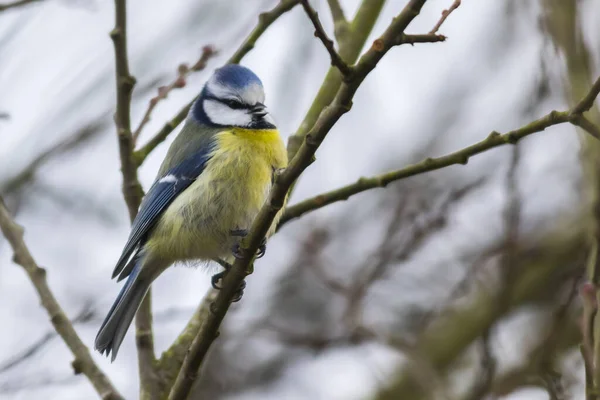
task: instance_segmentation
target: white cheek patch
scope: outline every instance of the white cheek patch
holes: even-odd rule
[[[213,100],[204,100],[203,105],[204,110],[209,119],[212,123],[220,125],[241,126],[247,126],[251,124],[252,120],[252,116],[244,109],[232,109],[217,101]]]

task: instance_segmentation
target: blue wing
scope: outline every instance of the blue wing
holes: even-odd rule
[[[148,234],[169,204],[195,180],[200,176],[204,169],[206,164],[210,157],[212,146],[205,146],[202,150],[190,156],[177,165],[170,169],[162,176],[156,180],[142,201],[139,211],[132,224],[131,233],[113,272],[113,278],[119,275],[118,282],[129,275],[135,264],[131,258],[133,254],[140,250]]]

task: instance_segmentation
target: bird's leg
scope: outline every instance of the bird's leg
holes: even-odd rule
[[[230,270],[232,266],[231,264],[219,258],[214,260],[224,268],[224,270],[216,274],[211,277],[211,284],[213,288],[217,290],[221,290],[223,288],[219,285],[219,281],[222,281]],[[242,298],[244,290],[247,284],[244,279],[240,284],[240,285],[234,296],[232,302],[238,302]]]
[[[266,238],[263,238],[258,248],[256,258],[260,258],[264,256],[266,252]],[[236,229],[230,231],[231,236],[244,238],[248,233],[248,229]],[[241,251],[239,242],[236,242],[232,248],[232,252],[235,258],[241,259],[243,255]]]

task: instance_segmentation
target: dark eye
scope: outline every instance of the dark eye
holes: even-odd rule
[[[237,100],[233,99],[226,99],[222,101],[229,107],[233,109],[241,109],[245,108],[244,104],[241,102]]]

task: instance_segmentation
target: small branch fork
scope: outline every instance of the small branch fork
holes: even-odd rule
[[[320,40],[330,56],[331,61],[331,65],[337,68],[345,81],[351,80],[355,71],[353,66],[347,64],[336,50],[333,40],[329,38],[322,25],[319,19],[317,11],[311,7],[308,0],[299,0],[305,12],[312,23],[315,29],[314,35]],[[432,31],[427,34],[420,34],[414,35],[406,34],[402,32],[393,43],[394,46],[404,44],[429,43],[442,42],[446,40],[446,36],[439,35]],[[339,13],[342,8],[338,9],[335,1],[330,7],[334,17],[334,21],[339,23],[341,17]],[[442,23],[438,22],[439,25]]]
[[[330,39],[324,29],[318,17],[318,14],[316,10],[310,6],[308,0],[301,0],[300,2],[315,29],[314,36],[320,39],[320,40],[330,55],[332,65],[339,69],[343,76],[347,78],[351,76],[353,72],[352,67],[345,63],[343,59],[335,49],[333,40]]]
[[[84,374],[94,387],[96,391],[103,400],[120,400],[124,399],[106,376],[99,368],[93,360],[88,349],[80,338],[48,286],[45,269],[38,266],[23,239],[24,229],[14,221],[0,196],[0,229],[14,251],[13,261],[23,267],[34,286],[44,308],[48,314],[55,330],[60,336],[75,358],[72,364],[75,374]]]

